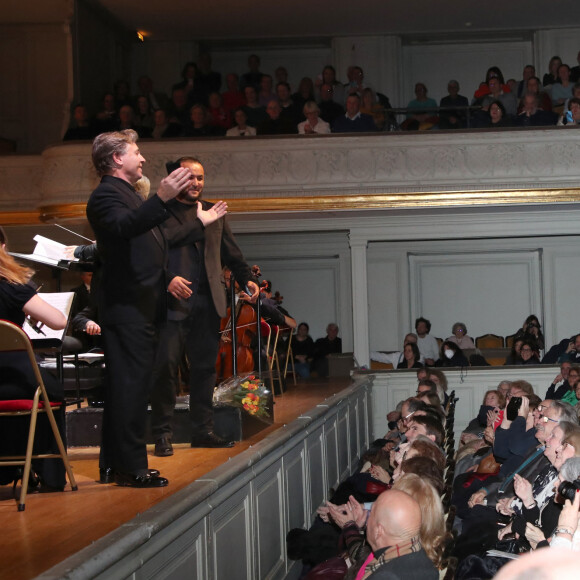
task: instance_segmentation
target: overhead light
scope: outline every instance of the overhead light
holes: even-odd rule
[[[143,31],[141,31],[138,30],[136,31],[137,39],[138,37],[139,41],[144,42],[145,38],[146,35],[148,34]]]

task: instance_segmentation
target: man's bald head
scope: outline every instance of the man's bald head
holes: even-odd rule
[[[421,524],[421,511],[418,502],[409,495],[399,490],[390,490],[382,493],[373,505],[367,525],[367,538],[374,551],[389,546],[406,542],[419,535]]]

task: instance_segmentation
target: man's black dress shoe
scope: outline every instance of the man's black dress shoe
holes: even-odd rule
[[[191,443],[191,447],[210,448],[229,448],[234,446],[235,442],[233,441],[229,441],[215,434],[214,432],[210,431],[210,432],[199,434],[192,437]]]
[[[173,453],[173,448],[170,440],[168,436],[163,436],[155,442],[154,455],[160,457],[165,457],[172,456],[174,452]]]
[[[142,475],[116,472],[115,477],[115,481],[117,485],[122,486],[140,488],[154,488],[167,486],[169,483],[167,479],[158,475],[153,476],[149,473]]]
[[[100,478],[99,481],[102,484],[110,484],[115,482],[115,470],[111,467],[106,468],[100,468],[99,471]],[[155,469],[148,469],[149,475],[153,477],[158,477],[161,473]]]

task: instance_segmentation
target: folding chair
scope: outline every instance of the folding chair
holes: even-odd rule
[[[272,393],[275,394],[275,388],[274,381],[278,381],[280,388],[279,394],[284,394],[284,386],[283,377],[280,368],[279,359],[277,351],[278,342],[280,334],[280,327],[276,325],[269,325],[270,329],[270,332],[268,336],[266,351],[268,360],[268,367],[272,384]]]
[[[296,375],[293,357],[292,346],[293,329],[289,327],[284,327],[281,329],[281,333],[288,333],[288,344],[285,355],[284,368],[283,376],[285,380],[289,371],[293,376],[293,382],[295,386],[297,382],[296,379]],[[287,369],[290,365],[291,370]]]
[[[0,352],[26,351],[38,386],[33,399],[13,400],[0,401],[0,417],[7,416],[30,416],[30,422],[25,455],[0,456],[0,465],[24,467],[20,496],[17,502],[19,511],[24,511],[32,459],[62,458],[72,490],[76,492],[78,488],[54,417],[53,408],[59,408],[65,403],[55,402],[50,402],[35,358],[31,343],[26,334],[20,327],[8,321],[0,320]],[[58,447],[59,453],[34,454],[33,451],[38,413],[46,413],[56,442]]]

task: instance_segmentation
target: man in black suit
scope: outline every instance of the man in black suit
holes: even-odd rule
[[[232,270],[241,288],[248,288],[253,302],[258,297],[259,289],[225,219],[220,219],[206,227],[204,241],[192,243],[180,233],[187,224],[196,222],[201,209],[211,211],[213,204],[202,199],[205,179],[204,168],[198,159],[183,156],[178,163],[193,174],[188,189],[167,205],[173,215],[161,226],[170,246],[169,260],[170,270],[180,274],[172,279],[168,289],[170,295],[167,324],[162,331],[157,356],[153,389],[151,398],[153,435],[156,440],[155,456],[172,456],[172,420],[176,397],[179,364],[185,351],[189,359],[190,416],[192,423],[192,447],[229,447],[234,444],[213,433],[213,392],[216,380],[215,368],[219,344],[219,319],[226,316],[227,304],[222,268],[224,264]]]
[[[94,139],[92,155],[93,163],[102,180],[87,202],[87,216],[96,237],[101,265],[101,276],[97,299],[107,368],[100,462],[101,482],[108,483],[114,480],[120,485],[135,487],[159,487],[167,485],[167,479],[160,477],[158,471],[148,469],[145,435],[146,411],[160,324],[165,320],[167,309],[166,242],[158,226],[169,217],[166,203],[187,187],[192,173],[186,168],[179,168],[161,181],[158,192],[145,201],[135,191],[133,186],[142,175],[143,158],[136,143],[138,136],[134,130],[120,132],[104,133]],[[192,239],[202,239],[204,212],[197,223],[190,225]]]

